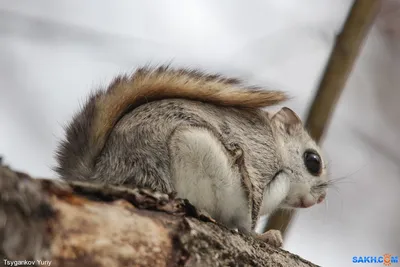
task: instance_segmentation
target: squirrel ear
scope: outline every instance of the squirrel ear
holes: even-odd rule
[[[291,135],[295,134],[297,132],[302,129],[302,122],[298,115],[292,110],[290,108],[284,107],[283,108],[272,116],[271,120],[278,128]]]

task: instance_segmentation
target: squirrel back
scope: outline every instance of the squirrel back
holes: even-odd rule
[[[98,157],[102,151],[107,140],[116,123],[126,114],[141,105],[149,102],[166,99],[178,98],[204,102],[219,106],[255,109],[277,104],[288,99],[286,93],[278,91],[269,91],[256,87],[245,86],[237,79],[203,73],[197,70],[183,69],[172,69],[165,66],[155,68],[141,68],[129,76],[119,76],[110,84],[106,90],[101,90],[91,95],[83,107],[74,117],[66,128],[66,137],[60,144],[56,154],[58,165],[54,170],[63,178],[84,180],[89,178]]]

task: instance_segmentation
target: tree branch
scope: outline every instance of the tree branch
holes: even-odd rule
[[[23,173],[13,171],[7,167],[0,165],[0,238],[2,246],[0,252],[5,265],[10,261],[51,261],[51,266],[212,266],[317,266],[284,250],[274,248],[263,242],[228,229],[219,224],[186,201],[173,196],[136,188],[127,188],[74,182],[70,183],[56,180],[34,179]]]
[[[305,125],[312,137],[319,143],[328,127],[328,126],[336,104],[342,92],[348,77],[358,56],[364,40],[380,8],[381,0],[355,0],[342,30],[340,34],[338,35],[324,74],[321,81],[313,102],[309,111],[308,117]],[[297,214],[294,211],[290,212],[278,210],[269,219],[265,230],[274,229],[279,229],[284,236],[292,218]]]

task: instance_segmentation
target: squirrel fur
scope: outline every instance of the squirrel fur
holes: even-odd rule
[[[92,94],[84,106],[73,118],[66,129],[66,138],[60,144],[57,151],[57,173],[64,179],[145,187],[167,193],[176,192],[180,197],[189,199],[194,205],[205,210],[218,220],[230,227],[237,228],[246,232],[251,231],[260,215],[271,212],[278,207],[286,208],[307,207],[322,201],[325,196],[327,184],[326,169],[319,148],[304,129],[300,119],[293,111],[285,107],[273,115],[262,108],[282,103],[288,96],[282,92],[244,85],[240,80],[190,69],[174,69],[163,66],[156,68],[140,68],[131,75],[117,77],[107,88]]]

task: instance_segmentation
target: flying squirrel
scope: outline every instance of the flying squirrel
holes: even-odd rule
[[[310,207],[325,200],[327,186],[327,171],[320,149],[306,131],[301,120],[293,110],[285,107],[274,113],[263,108],[281,103],[289,99],[284,92],[266,90],[259,87],[247,86],[237,79],[190,69],[178,69],[162,66],[153,68],[147,67],[138,69],[131,75],[120,75],[105,89],[91,94],[82,108],[73,118],[66,128],[66,137],[60,143],[56,153],[57,165],[55,169],[62,179],[147,188],[165,193],[175,192],[178,197],[187,199],[196,207],[207,212],[213,218],[226,226],[255,236],[275,246],[282,246],[282,238],[278,230],[270,230],[263,234],[255,234],[254,229],[258,218],[279,208],[289,209]]]

